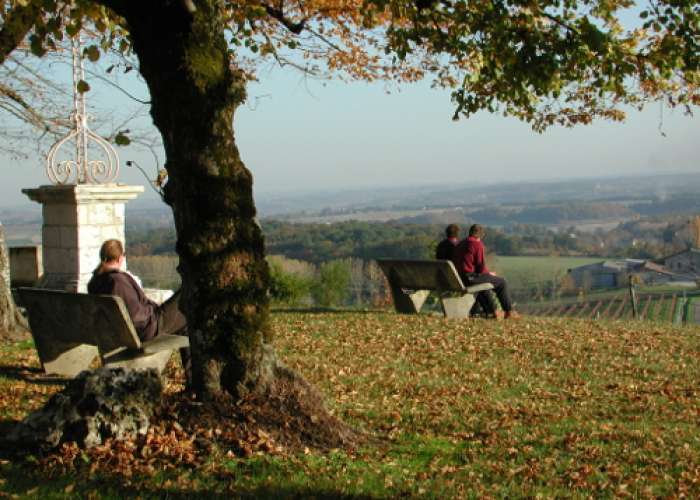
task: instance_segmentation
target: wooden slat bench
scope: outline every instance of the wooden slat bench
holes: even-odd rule
[[[411,260],[377,259],[378,264],[387,278],[391,291],[396,312],[407,314],[417,314],[422,307],[431,291],[437,292],[445,318],[467,318],[475,300],[474,293],[494,289],[490,283],[465,287],[452,262],[445,260]]]
[[[45,372],[72,378],[82,371],[88,368],[98,353],[104,366],[131,368],[155,368],[161,373],[173,350],[189,346],[188,337],[173,335],[161,335],[147,342],[141,342],[131,321],[127,308],[120,297],[108,295],[92,295],[33,288],[18,288],[21,305],[28,310],[30,326],[38,354]]]

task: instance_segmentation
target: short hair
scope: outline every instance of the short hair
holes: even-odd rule
[[[469,232],[469,236],[476,237],[482,237],[485,232],[483,226],[479,224],[474,224],[470,227]]]
[[[445,232],[447,237],[450,238],[457,237],[459,233],[460,228],[455,224],[450,224],[446,227]]]
[[[120,240],[114,239],[109,239],[104,242],[101,246],[99,254],[101,263],[112,262],[118,260],[124,253],[124,249],[123,245]]]

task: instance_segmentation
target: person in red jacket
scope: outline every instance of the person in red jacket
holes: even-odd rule
[[[505,279],[489,271],[485,261],[485,253],[484,246],[481,240],[485,233],[483,226],[474,223],[469,230],[469,236],[458,245],[456,252],[456,257],[458,268],[463,280],[467,286],[485,283],[491,283],[498,298],[503,312],[497,310],[497,306],[491,294],[485,291],[483,295],[488,305],[488,312],[499,318],[503,315],[507,318],[516,318],[520,316],[513,308]]]

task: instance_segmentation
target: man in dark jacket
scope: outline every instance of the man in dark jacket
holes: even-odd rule
[[[455,224],[450,224],[445,228],[446,237],[436,247],[435,259],[442,260],[447,260],[454,261],[454,253],[459,241],[459,227]]]
[[[147,298],[142,288],[130,274],[123,271],[125,260],[125,255],[122,243],[118,240],[106,240],[100,250],[100,264],[95,270],[91,279],[88,284],[88,294],[102,294],[118,296],[124,301],[132,322],[141,341],[147,341],[163,334],[186,335],[186,319],[179,309],[178,305],[180,293],[179,291],[161,305]],[[191,382],[191,357],[189,348],[181,348],[180,352],[188,388]]]
[[[491,283],[502,307],[503,312],[497,310],[497,306],[491,294],[487,292],[482,292],[480,302],[486,302],[488,312],[499,318],[503,315],[507,318],[518,318],[519,314],[513,310],[512,304],[505,279],[488,270],[485,260],[485,250],[481,240],[485,233],[483,226],[474,223],[470,228],[468,237],[459,244],[456,250],[456,258],[459,272],[467,286],[485,283]]]

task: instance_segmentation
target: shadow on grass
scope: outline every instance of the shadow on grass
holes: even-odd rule
[[[275,313],[289,314],[308,313],[319,313],[330,314],[334,313],[338,314],[342,313],[367,314],[393,313],[393,310],[383,309],[363,309],[341,308],[319,307],[305,307],[291,308],[272,307],[271,310]]]
[[[0,458],[6,460],[10,459],[16,450],[7,450],[2,441],[2,437],[7,436],[19,421],[12,419],[0,419]]]
[[[22,365],[0,365],[0,378],[5,378],[40,385],[55,385],[67,383],[69,379],[58,376],[46,375],[42,369],[38,367],[29,367]]]
[[[247,487],[231,484],[226,477],[208,477],[208,482],[217,481],[217,484],[208,487],[199,481],[190,487],[174,484],[158,474],[147,478],[128,478],[118,475],[110,476],[92,475],[88,478],[83,474],[54,475],[50,477],[43,476],[25,466],[20,466],[7,463],[0,465],[0,496],[43,498],[160,498],[181,499],[196,498],[219,499],[242,498],[246,499],[269,498],[299,499],[303,498],[328,499],[368,499],[374,497],[367,495],[350,494],[333,488],[302,485],[271,485]]]

